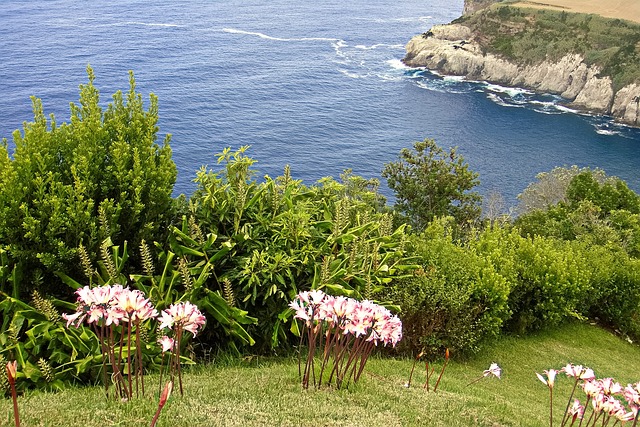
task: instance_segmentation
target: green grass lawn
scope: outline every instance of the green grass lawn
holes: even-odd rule
[[[158,426],[465,426],[548,426],[548,390],[534,375],[548,368],[560,368],[569,362],[586,365],[594,369],[598,377],[613,376],[624,385],[640,380],[640,348],[595,327],[578,323],[526,337],[509,337],[501,339],[470,360],[450,362],[437,393],[427,393],[422,387],[424,380],[424,364],[416,367],[411,389],[405,387],[413,361],[373,357],[369,362],[360,383],[348,390],[302,390],[298,381],[296,359],[270,359],[255,357],[231,363],[227,360],[191,369],[184,377],[185,396],[181,398],[175,389],[160,418]],[[72,388],[60,393],[31,392],[19,398],[22,426],[148,426],[157,406],[157,398],[145,397],[126,403],[106,401],[101,387]],[[558,398],[555,410],[559,418],[564,410],[572,382],[563,375],[558,377],[555,394]],[[470,386],[465,385],[482,374],[492,361],[503,367],[503,379],[487,378]],[[13,426],[11,400],[5,399],[0,402],[0,426]],[[146,382],[157,392],[158,376],[148,376]]]

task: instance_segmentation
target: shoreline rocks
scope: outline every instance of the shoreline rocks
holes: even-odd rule
[[[472,80],[482,80],[494,83],[560,95],[565,98],[571,107],[591,113],[610,115],[617,121],[634,126],[640,126],[640,84],[630,84],[615,92],[610,76],[601,77],[598,67],[588,66],[579,54],[568,54],[556,62],[547,61],[537,64],[523,65],[509,61],[490,53],[483,52],[481,46],[474,41],[471,29],[461,24],[435,25],[430,31],[412,38],[406,46],[405,64],[412,67],[424,67],[448,75],[463,76]]]

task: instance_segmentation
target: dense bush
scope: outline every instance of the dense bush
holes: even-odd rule
[[[23,130],[14,132],[15,151],[10,159],[6,139],[0,149],[0,244],[6,245],[14,261],[25,275],[24,286],[29,287],[41,277],[47,277],[41,284],[48,293],[64,294],[67,288],[56,288],[53,273],[59,271],[69,274],[78,274],[78,248],[81,244],[92,254],[98,254],[101,242],[109,236],[116,244],[127,240],[136,247],[143,239],[159,241],[172,216],[172,192],[177,173],[167,138],[161,147],[156,143],[158,112],[157,98],[151,94],[148,110],[144,109],[142,96],[135,91],[135,81],[131,73],[129,93],[117,92],[105,111],[99,104],[99,93],[94,84],[93,71],[88,67],[89,84],[81,85],[79,105],[71,104],[70,123],[58,124],[52,115],[48,121],[40,100],[33,98],[34,122],[25,123]]]
[[[508,283],[492,266],[470,249],[453,240],[451,230],[446,220],[436,220],[430,224],[424,232],[411,238],[411,249],[421,266],[414,276],[395,283],[385,291],[388,297],[401,306],[402,310],[400,315],[405,329],[405,336],[400,345],[400,350],[408,350],[414,353],[425,351],[429,356],[441,355],[447,347],[455,354],[472,352],[478,349],[482,340],[498,334],[503,324],[510,316],[507,300],[509,295]]]
[[[585,269],[586,259],[582,252],[574,250],[570,244],[558,240],[538,237],[528,238],[521,237],[517,230],[506,227],[486,230],[473,243],[479,256],[485,257],[494,266],[498,273],[506,279],[510,286],[509,305],[512,315],[508,328],[518,332],[525,332],[547,326],[556,325],[569,317],[581,317],[587,308],[583,303],[588,299],[591,289],[589,273]]]
[[[327,179],[309,187],[292,178],[288,167],[283,176],[273,179],[267,176],[261,184],[255,181],[252,166],[255,161],[246,156],[244,147],[234,153],[228,149],[219,155],[218,163],[222,165],[220,171],[202,169],[197,175],[198,188],[190,200],[193,227],[206,234],[211,232],[229,251],[217,259],[210,285],[212,289],[226,289],[227,298],[235,305],[258,319],[258,324],[248,329],[262,349],[276,346],[286,340],[288,330],[284,327],[289,315],[287,305],[300,290],[323,289],[331,294],[374,299],[383,286],[412,268],[406,259],[404,247],[405,225],[393,229],[391,214],[377,212],[383,204],[376,192],[377,183],[347,174],[343,175],[343,182]],[[193,253],[187,255],[195,263],[202,257]]]
[[[629,256],[623,247],[613,243],[602,245],[594,245],[588,242],[573,242],[571,245],[582,251],[586,260],[584,268],[589,271],[592,293],[585,300],[584,304],[589,307],[587,314],[592,319],[596,319],[602,324],[632,337],[636,340],[640,338],[640,260]]]
[[[558,180],[542,179],[535,185],[529,186],[522,196],[521,200],[528,200],[526,211],[516,219],[515,224],[521,230],[523,235],[532,236],[536,235],[556,238],[564,240],[580,240],[599,245],[615,242],[623,247],[631,255],[635,257],[640,256],[640,197],[628,187],[626,183],[616,177],[607,177],[601,170],[556,169],[552,172],[554,176],[562,175],[562,185],[542,185],[551,181],[558,182]],[[541,197],[537,197],[542,192],[546,192],[545,199],[554,203],[540,203]],[[559,170],[565,173],[555,173]]]

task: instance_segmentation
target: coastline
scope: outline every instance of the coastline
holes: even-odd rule
[[[426,68],[445,75],[460,76],[473,81],[481,81],[543,93],[558,95],[566,101],[566,106],[583,113],[610,116],[617,122],[635,127],[640,127],[640,82],[633,82],[617,88],[611,77],[603,74],[601,68],[593,63],[589,64],[581,54],[568,52],[558,59],[548,59],[535,63],[519,62],[488,51],[481,43],[483,36],[457,20],[449,24],[434,26],[427,32],[413,37],[406,45],[406,54],[402,61],[405,65],[416,68]],[[469,10],[467,2],[465,6],[465,12]]]

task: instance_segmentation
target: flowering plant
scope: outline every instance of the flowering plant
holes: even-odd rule
[[[349,381],[357,382],[374,347],[379,344],[395,346],[402,337],[402,324],[398,317],[392,314],[386,308],[367,300],[360,302],[354,299],[341,296],[337,297],[330,296],[319,290],[300,292],[289,305],[295,312],[294,318],[304,322],[301,344],[305,337],[308,347],[307,361],[303,372],[299,359],[299,374],[301,375],[303,388],[308,389],[311,376],[317,389],[321,386],[327,371],[327,385],[334,381],[337,388],[348,385]],[[315,362],[316,352],[320,358],[319,373],[316,377]]]
[[[181,344],[185,331],[192,333],[194,338],[207,321],[205,317],[196,306],[187,301],[171,305],[168,309],[163,310],[160,315],[160,324],[158,328],[163,334],[158,341],[162,348],[164,362],[164,353],[169,352],[169,361],[168,363],[172,384],[176,373],[178,374],[180,394],[183,395],[183,387],[181,374],[180,353]]]
[[[142,292],[124,287],[120,285],[106,285],[93,288],[86,286],[77,290],[77,311],[73,314],[63,314],[62,316],[67,322],[67,327],[73,325],[78,327],[85,321],[94,328],[100,342],[102,352],[103,380],[107,394],[109,389],[109,382],[107,378],[107,362],[110,366],[113,380],[116,386],[115,396],[126,399],[131,398],[133,394],[133,385],[132,380],[135,375],[136,382],[136,394],[138,394],[140,382],[144,393],[144,384],[140,336],[141,322],[156,318],[158,313]],[[123,376],[122,354],[126,347],[126,370],[128,382]],[[135,354],[132,358],[132,346]]]
[[[597,379],[592,369],[577,365],[568,364],[560,370],[548,369],[546,378],[536,372],[537,377],[550,389],[550,408],[553,404],[553,389],[557,373],[565,373],[567,377],[574,377],[574,385],[561,421],[561,427],[568,425],[572,426],[580,419],[579,426],[592,427],[598,425],[606,426],[611,422],[615,425],[633,421],[633,427],[637,426],[640,406],[640,383],[630,384],[624,388],[612,378]],[[586,396],[585,404],[583,406],[578,399],[574,399],[575,392],[580,385]],[[550,426],[553,426],[553,417],[552,408],[550,411]],[[588,418],[586,417],[590,406],[591,410]]]
[[[140,387],[144,396],[144,380],[141,335],[145,329],[142,322],[158,319],[159,313],[141,291],[127,288],[117,284],[94,287],[86,286],[77,290],[77,309],[75,313],[61,315],[67,322],[67,327],[72,326],[78,327],[85,322],[93,327],[100,342],[102,354],[102,371],[105,393],[109,393],[110,379],[115,383],[115,396],[125,400],[133,397],[133,381],[135,377],[135,392],[137,397]],[[174,358],[170,358],[172,377],[174,372],[178,372],[180,380],[180,390],[182,395],[182,384],[180,372],[180,344],[185,330],[195,335],[205,322],[205,318],[195,305],[187,302],[172,305],[161,313],[159,329],[166,335],[159,340],[163,352],[170,351]],[[174,335],[171,339],[167,334]],[[111,374],[107,373],[110,367]]]

